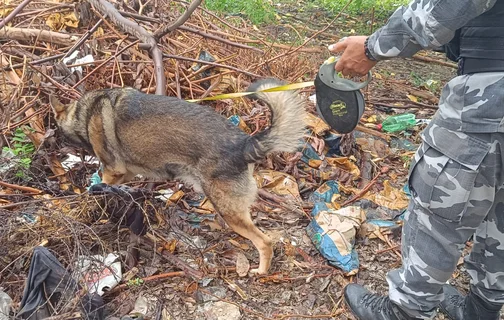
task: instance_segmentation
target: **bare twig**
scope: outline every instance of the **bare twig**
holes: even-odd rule
[[[176,272],[162,273],[162,274],[150,276],[148,277],[142,278],[143,282],[148,282],[174,277],[180,277],[185,276],[185,272],[183,271],[178,271]],[[124,289],[130,286],[126,283],[122,284],[115,287],[111,290],[107,292],[107,294],[114,293],[115,293]]]
[[[388,168],[384,167],[381,172],[378,173],[362,190],[352,198],[344,202],[341,206],[342,207],[344,207],[356,201],[366,194],[369,190],[376,182],[377,180],[380,176],[388,171]]]
[[[23,8],[31,2],[31,0],[25,0],[17,6],[6,18],[1,21],[0,22],[0,29],[1,29],[15,17],[19,12],[23,10]]]
[[[264,51],[258,48],[253,47],[246,45],[234,42],[220,37],[198,30],[186,26],[182,26],[178,29],[188,31],[209,39],[218,41],[233,46],[245,49],[247,49],[255,51],[262,53],[264,53]]]
[[[51,56],[30,62],[31,65],[38,65],[43,63],[48,62],[55,60],[56,60],[65,56],[65,54],[56,54],[58,55]],[[10,70],[24,67],[25,63],[19,63],[10,66],[6,66],[1,69],[6,71]]]
[[[176,55],[164,54],[163,55],[164,57],[169,58],[194,62],[210,65],[217,67],[224,68],[236,71],[252,77],[260,77],[259,75],[243,70],[230,66],[216,63],[212,62],[195,59]]]
[[[161,29],[154,33],[154,38],[157,42],[160,39],[165,35],[170,32],[176,29],[185,23],[189,18],[194,11],[200,4],[203,0],[193,0],[193,1],[189,6],[184,14],[179,17],[173,24],[163,27]]]
[[[85,35],[80,38],[74,45],[64,56],[64,58],[68,57],[69,56],[93,34],[103,22],[104,21],[103,19],[99,19],[99,20],[92,28],[87,31]],[[105,13],[104,18],[108,17],[107,16]]]

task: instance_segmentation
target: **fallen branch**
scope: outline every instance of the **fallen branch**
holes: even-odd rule
[[[42,193],[42,191],[34,188],[23,186],[11,184],[6,182],[0,181],[0,186],[11,189],[18,190],[30,193],[38,194]]]
[[[49,42],[55,44],[66,46],[70,46],[80,38],[78,36],[45,30],[10,27],[6,26],[0,29],[0,38],[19,40],[23,41],[27,41],[34,44],[36,39],[44,42]]]
[[[456,69],[458,68],[457,64],[452,63],[431,58],[423,56],[418,55],[414,55],[412,58],[416,60],[422,61],[424,62],[435,63],[440,65],[445,66]]]
[[[102,15],[107,15],[111,21],[121,28],[125,32],[134,36],[141,41],[139,47],[149,51],[150,55],[154,62],[154,70],[156,77],[156,94],[161,95],[165,95],[166,91],[166,78],[164,72],[162,57],[163,56],[162,52],[157,45],[156,39],[153,36],[137,23],[125,18],[118,11],[112,4],[104,0],[88,0],[88,2],[94,6]]]
[[[380,132],[366,127],[362,125],[357,125],[355,129],[355,130],[360,131],[364,133],[370,134],[376,136],[385,140],[385,141],[389,141],[390,140],[390,136],[386,134]]]
[[[380,254],[390,251],[397,250],[401,248],[401,245],[397,245],[392,247],[391,247],[380,250],[379,249],[376,253],[377,255]]]

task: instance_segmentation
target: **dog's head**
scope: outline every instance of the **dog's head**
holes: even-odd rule
[[[89,147],[89,142],[87,138],[86,129],[87,126],[85,117],[86,111],[83,105],[84,96],[79,100],[72,101],[68,104],[62,103],[56,95],[50,95],[49,98],[50,105],[53,112],[56,123],[64,138],[73,145],[86,148]]]
[[[63,104],[55,95],[50,95],[49,98],[50,105],[52,110],[54,114],[55,119],[58,125],[59,126],[60,126],[62,122],[66,119],[68,114],[71,109],[75,108],[75,105],[77,101],[75,101],[67,105]]]

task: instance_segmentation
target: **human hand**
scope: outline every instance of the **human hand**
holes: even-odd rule
[[[344,39],[334,44],[329,46],[329,50],[334,53],[343,52],[342,56],[338,60],[335,66],[336,71],[341,73],[345,76],[365,76],[377,63],[377,61],[373,61],[367,58],[364,47],[367,36],[352,36]]]

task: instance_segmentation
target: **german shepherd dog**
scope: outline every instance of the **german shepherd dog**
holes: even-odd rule
[[[139,175],[155,179],[178,179],[191,185],[196,192],[203,192],[228,224],[234,231],[252,242],[259,252],[260,260],[258,269],[252,269],[251,273],[268,274],[273,255],[272,240],[257,228],[252,221],[249,210],[257,195],[257,186],[253,176],[254,164],[271,152],[296,152],[304,135],[304,125],[305,106],[298,94],[292,91],[270,92],[256,92],[285,84],[277,79],[264,79],[251,84],[247,90],[255,92],[251,98],[261,100],[269,106],[272,112],[271,127],[251,137],[209,107],[167,96],[146,94],[130,87],[98,90],[86,93],[77,101],[64,105],[54,95],[49,98],[57,124],[65,138],[72,144],[86,149],[97,157],[103,166],[102,182],[111,185],[124,183]]]

